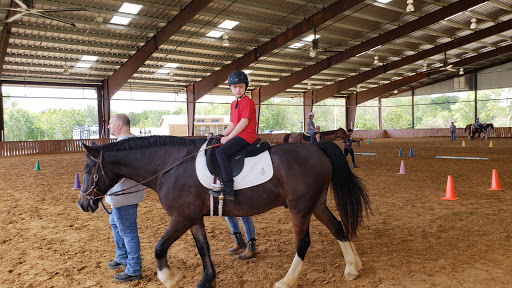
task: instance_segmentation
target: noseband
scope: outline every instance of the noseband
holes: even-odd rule
[[[101,198],[104,196],[97,190],[98,172],[98,170],[101,170],[101,174],[109,186],[111,183],[106,176],[103,168],[102,161],[103,152],[101,149],[100,152],[98,159],[96,159],[91,156],[90,159],[96,162],[96,174],[93,175],[94,183],[88,191],[84,193],[81,189],[80,191],[80,195],[86,198],[91,200]]]

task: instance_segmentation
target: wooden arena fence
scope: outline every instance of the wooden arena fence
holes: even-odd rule
[[[54,140],[32,141],[14,141],[0,142],[0,152],[2,157],[7,156],[11,156],[35,154],[54,154],[63,153],[86,152],[81,143],[89,145],[94,142],[100,145],[116,141],[113,139],[83,139],[81,140]]]
[[[116,141],[116,139],[83,139],[81,140],[55,140],[33,141],[12,141],[0,142],[0,157],[11,156],[37,154],[51,154],[66,153],[85,152],[82,143],[89,145],[94,142],[100,145]],[[355,130],[353,136],[356,138],[396,138],[419,137],[450,137],[449,127],[439,129],[399,129],[377,130]],[[512,137],[512,127],[499,127],[489,130],[487,138],[508,138]],[[284,136],[288,133],[279,133],[277,134],[259,134],[258,137],[272,145],[282,143]],[[456,137],[465,137],[464,128],[457,128]]]

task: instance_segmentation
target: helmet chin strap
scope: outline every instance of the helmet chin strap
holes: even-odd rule
[[[237,97],[236,98],[236,102],[237,100],[235,107],[236,110],[238,106],[238,101],[244,97],[245,96],[245,92],[244,94],[241,95],[243,96]]]

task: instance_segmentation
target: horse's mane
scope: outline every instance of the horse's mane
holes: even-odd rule
[[[343,128],[339,128],[335,130],[331,130],[319,132],[322,134],[320,135],[328,136],[336,133],[341,129]]]
[[[171,146],[183,146],[198,147],[204,144],[207,138],[187,138],[171,136],[148,136],[146,137],[133,137],[123,140],[102,145],[101,148],[104,152],[111,152],[131,150],[148,148],[152,147]]]

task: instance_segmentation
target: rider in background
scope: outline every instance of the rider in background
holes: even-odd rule
[[[240,151],[249,146],[257,140],[257,131],[256,110],[254,101],[245,94],[249,83],[247,75],[243,71],[237,70],[231,73],[228,77],[228,84],[236,100],[231,103],[230,120],[230,124],[224,131],[221,140],[222,145],[217,149],[216,154],[219,163],[223,187],[218,191],[211,190],[210,194],[218,198],[223,193],[225,199],[235,200],[233,176],[230,158]]]
[[[315,114],[314,112],[310,112],[309,115],[309,119],[307,123],[306,131],[309,135],[310,133],[310,143],[313,143],[321,141],[320,140],[320,136],[319,131],[320,133],[320,127],[315,125],[315,124],[313,120]]]
[[[349,153],[351,155],[353,166],[353,168],[360,168],[356,165],[355,161],[354,150],[353,152],[352,143],[354,142],[358,142],[358,144],[360,140],[354,140],[352,139],[353,129],[348,129],[346,138],[344,140],[344,154],[346,158]]]

